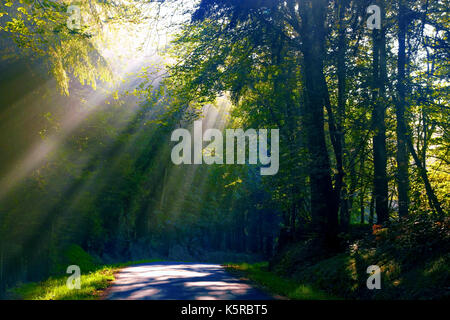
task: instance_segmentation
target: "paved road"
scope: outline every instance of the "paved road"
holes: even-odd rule
[[[261,300],[272,299],[272,297],[251,286],[247,283],[238,279],[227,273],[221,265],[212,264],[167,262],[154,262],[156,263],[142,264],[125,268],[119,272],[113,285],[108,289],[106,299],[115,300],[122,300],[126,299],[139,300]]]

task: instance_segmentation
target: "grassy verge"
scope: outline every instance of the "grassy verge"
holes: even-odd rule
[[[102,292],[110,286],[115,279],[114,274],[124,267],[137,264],[144,263],[155,262],[160,260],[142,260],[110,265],[99,266],[89,273],[81,275],[81,289],[70,290],[66,285],[68,275],[62,275],[57,277],[53,277],[41,282],[26,283],[16,288],[11,291],[12,297],[16,299],[33,300],[94,300],[100,298]]]
[[[248,278],[264,289],[274,294],[282,296],[289,299],[300,300],[324,300],[337,299],[329,295],[306,284],[298,282],[292,279],[280,276],[268,270],[268,262],[262,262],[260,263],[251,264],[245,263],[233,263],[225,264],[225,268],[232,273],[244,274]]]

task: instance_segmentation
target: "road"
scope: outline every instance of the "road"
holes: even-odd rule
[[[226,272],[222,266],[215,264],[191,263],[165,262],[157,262],[153,263],[143,264],[123,268],[117,275],[113,284],[106,293],[106,299],[111,300],[262,300],[273,299],[272,297],[253,287],[248,283],[237,278]]]

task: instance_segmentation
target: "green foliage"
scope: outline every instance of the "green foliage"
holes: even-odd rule
[[[78,245],[73,244],[68,246],[68,248],[62,252],[62,258],[59,264],[58,269],[63,272],[69,265],[78,265],[82,272],[89,272],[93,270],[97,267],[98,261],[94,261],[96,260]]]
[[[68,288],[66,284],[67,280],[67,276],[61,276],[53,277],[41,282],[35,283],[28,283],[12,289],[10,293],[12,297],[27,300],[89,300],[100,299],[102,294],[112,283],[115,279],[115,274],[122,268],[134,264],[155,262],[159,260],[142,260],[140,261],[131,261],[126,263],[98,266],[91,269],[89,273],[85,273],[81,267],[82,272],[81,277],[81,288],[72,290]],[[71,251],[72,258],[80,256],[86,257],[86,253],[81,253],[81,248],[77,248],[73,247]]]
[[[448,247],[449,237],[448,217],[444,220],[428,215],[419,214],[390,223],[388,227],[383,229],[375,228],[375,232],[351,243],[347,252],[312,261],[308,256],[297,254],[305,250],[305,244],[292,245],[274,264],[274,268],[278,273],[290,275],[299,282],[310,284],[331,294],[347,299],[443,299],[448,296],[447,284],[449,283],[450,275]],[[366,270],[369,265],[378,265],[381,269],[381,277],[382,281],[381,290],[367,290],[366,281],[368,277]]]
[[[81,290],[71,290],[66,286],[67,277],[52,278],[39,283],[28,283],[14,290],[14,296],[25,300],[83,300],[98,299],[101,291],[107,288],[114,279],[114,272],[118,270],[110,267],[104,267],[86,275],[82,274],[81,279]]]
[[[433,257],[438,257],[444,255],[448,252],[448,243],[450,243],[450,221],[449,217],[438,217],[434,215],[420,213],[389,222],[383,230],[374,230],[375,237],[369,236],[364,239],[368,242],[361,243],[361,247],[372,248],[376,247],[376,252],[378,259],[395,259],[398,263],[408,267],[417,264],[417,257],[421,257],[425,261]]]
[[[236,272],[243,274],[255,283],[271,293],[276,295],[295,300],[327,300],[336,299],[336,298],[312,287],[282,276],[276,274],[268,270],[268,263],[266,262],[252,264],[244,263],[239,264],[233,263],[224,264],[231,272]]]
[[[326,7],[327,34],[323,36],[324,56],[315,56],[323,62],[322,79],[315,79],[324,95],[312,108],[306,109],[308,78],[304,39],[309,35],[299,31],[301,17],[287,1],[272,1],[281,5],[263,9],[254,1],[248,6],[235,5],[238,1],[202,1],[192,22],[185,25],[168,48],[167,65],[154,68],[143,64],[139,74],[122,93],[117,87],[108,97],[98,82],[111,82],[115,76],[101,50],[110,48],[105,29],[126,28],[120,23],[146,19],[133,4],[120,6],[92,1],[79,1],[86,22],[81,30],[69,30],[66,25],[68,1],[9,0],[0,4],[1,59],[44,63],[62,92],[68,96],[72,78],[81,83],[77,96],[54,101],[46,98],[57,87],[37,85],[38,89],[22,90],[15,96],[7,92],[11,82],[6,76],[3,84],[9,101],[4,110],[5,131],[1,135],[9,139],[9,128],[22,128],[24,114],[46,122],[26,131],[56,145],[0,204],[1,273],[8,277],[1,285],[44,278],[53,272],[60,273],[70,264],[80,265],[83,270],[97,270],[97,256],[110,261],[156,256],[219,260],[231,256],[268,258],[274,255],[274,270],[297,276],[300,282],[293,284],[272,274],[262,266],[242,266],[258,280],[293,298],[322,298],[304,283],[342,297],[377,298],[425,297],[438,298],[446,294],[441,284],[448,281],[447,265],[448,220],[427,215],[416,215],[397,221],[398,194],[396,154],[397,53],[393,44],[397,42],[396,1],[387,1],[387,90],[382,100],[387,109],[381,125],[386,126],[387,174],[391,221],[373,235],[366,223],[368,211],[376,221],[374,187],[374,137],[372,77],[372,40],[363,23],[365,10],[363,3],[354,0],[341,17],[332,5]],[[407,1],[412,13],[408,31],[408,63],[406,111],[407,136],[419,157],[409,169],[411,212],[435,212],[423,179],[423,171],[444,212],[448,214],[450,206],[448,107],[448,18],[444,13],[445,1]],[[280,170],[276,176],[260,177],[257,166],[173,166],[170,161],[171,131],[201,117],[206,103],[230,112],[220,119],[228,121],[226,127],[280,128]],[[339,197],[341,241],[345,246],[358,246],[355,252],[329,255],[326,245],[313,238],[323,235],[315,227],[328,225],[312,214],[312,200],[318,189],[310,181],[317,176],[312,169],[319,159],[312,157],[308,138],[321,133],[326,136],[321,156],[330,161],[323,170],[334,193],[317,201],[326,204]],[[367,293],[364,286],[365,267],[379,262],[386,275],[386,290],[381,293]],[[54,280],[26,297],[67,297],[71,295],[62,288],[63,280]],[[314,129],[305,122],[312,110],[319,111],[323,121]],[[35,99],[48,110],[21,109],[16,100],[29,102]],[[105,277],[92,273],[93,284],[82,296],[105,285]],[[87,100],[107,99],[87,112],[84,108]],[[67,119],[62,116],[76,104],[82,106]],[[83,119],[77,128],[71,128],[81,109]],[[17,159],[23,155],[15,145],[10,148]],[[143,105],[131,99],[132,94],[144,99]],[[348,226],[348,221],[361,221],[361,226]],[[342,84],[342,58],[345,74]]]
[[[0,33],[12,40],[16,47],[14,51],[14,58],[24,58],[35,61],[43,58],[49,70],[56,80],[63,94],[69,95],[69,89],[70,79],[76,79],[83,85],[91,85],[95,90],[98,82],[109,82],[113,80],[113,74],[108,62],[102,55],[101,49],[107,46],[107,40],[106,35],[102,33],[105,23],[113,30],[116,25],[122,23],[131,23],[140,12],[133,2],[116,6],[107,2],[83,0],[76,3],[82,13],[81,22],[81,29],[72,30],[66,25],[69,17],[67,10],[72,1],[30,0],[12,0],[0,5]],[[5,41],[7,45],[1,49],[0,53],[14,47],[12,43]]]

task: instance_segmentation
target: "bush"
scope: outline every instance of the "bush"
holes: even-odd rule
[[[392,221],[384,227],[374,225],[373,234],[376,237],[370,236],[364,238],[363,247],[368,248],[376,248],[379,258],[388,258],[396,260],[403,265],[413,264],[417,264],[417,257],[421,257],[422,260],[442,255],[448,252],[448,246],[450,242],[450,218],[448,217],[441,219],[435,216],[424,214],[416,214],[398,220]]]
[[[274,262],[274,270],[293,277],[298,281],[321,289],[336,296],[349,299],[444,299],[450,297],[449,286],[450,288],[450,254],[448,249],[450,241],[450,221],[449,217],[441,218],[425,214],[417,214],[382,225],[373,225],[372,232],[368,232],[358,240],[350,241],[355,235],[349,235],[345,237],[349,245],[347,251],[330,257],[324,257],[321,252],[315,257],[311,257],[311,247],[306,242],[293,245],[281,256]],[[367,290],[366,281],[369,275],[365,272],[370,265],[378,265],[381,270],[382,290]]]
[[[80,246],[75,244],[71,244],[64,250],[56,266],[56,273],[61,274],[59,273],[64,273],[69,265],[78,265],[83,273],[95,270],[99,262],[88,253],[84,250]]]

